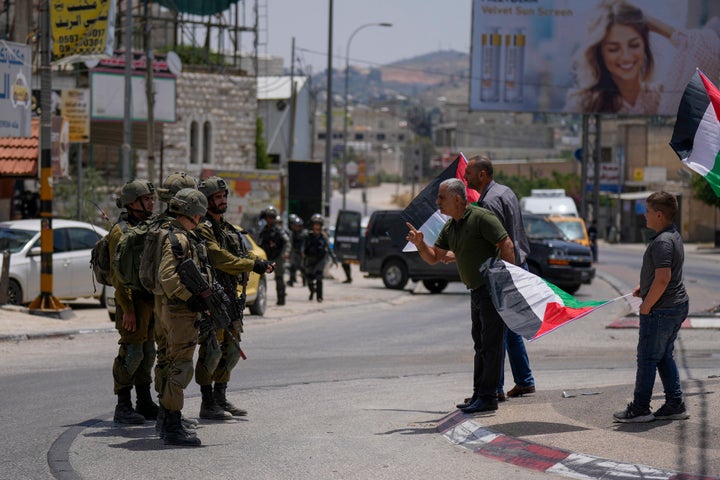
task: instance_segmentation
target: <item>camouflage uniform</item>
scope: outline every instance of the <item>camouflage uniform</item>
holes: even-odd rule
[[[238,298],[238,275],[241,283],[245,283],[255,264],[255,255],[245,249],[237,229],[222,219],[218,222],[207,216],[205,220],[198,226],[197,233],[206,241],[210,263],[215,270],[216,277],[228,296],[235,304],[229,310],[233,318],[232,335],[239,340],[242,329],[242,321],[244,310],[244,298]],[[225,397],[225,392],[231,371],[242,357],[235,343],[224,330],[217,330],[218,350],[212,348],[212,342],[201,341],[195,372],[195,380],[201,386],[211,386],[215,382],[215,395],[211,397],[204,391],[200,417],[206,418],[203,412],[207,412],[211,402],[220,407],[219,412],[215,410],[216,417],[226,416],[223,411],[239,416],[247,415],[247,412],[232,405]]]
[[[115,325],[120,335],[118,355],[114,358],[113,367],[114,393],[118,396],[118,405],[115,412],[114,420],[118,423],[140,424],[147,420],[156,418],[158,410],[150,395],[151,374],[156,354],[154,335],[155,316],[153,310],[153,294],[130,289],[121,284],[114,269],[111,268],[109,278],[115,289],[116,311]],[[110,258],[114,258],[121,236],[128,227],[136,226],[144,221],[129,209],[122,213],[119,220],[110,231],[108,243]],[[154,188],[150,183],[136,180],[125,185],[118,205],[127,206],[143,195],[154,195]],[[135,317],[135,331],[130,331],[123,326],[124,313],[133,313]],[[137,398],[136,409],[133,409],[130,400],[130,390],[135,386]]]

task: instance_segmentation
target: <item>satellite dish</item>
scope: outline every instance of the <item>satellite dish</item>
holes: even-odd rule
[[[172,74],[179,75],[182,71],[182,62],[179,56],[175,52],[171,51],[166,53],[166,61],[169,69]]]

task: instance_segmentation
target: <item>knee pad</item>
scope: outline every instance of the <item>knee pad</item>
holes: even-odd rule
[[[135,373],[138,368],[142,363],[145,355],[144,356],[143,345],[141,344],[127,344],[126,347],[125,366],[127,370],[131,375]]]

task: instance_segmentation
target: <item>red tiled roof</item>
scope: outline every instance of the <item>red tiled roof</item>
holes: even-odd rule
[[[32,118],[31,137],[24,138],[12,137],[0,138],[0,176],[31,177],[37,177],[38,173],[39,143],[39,118]]]

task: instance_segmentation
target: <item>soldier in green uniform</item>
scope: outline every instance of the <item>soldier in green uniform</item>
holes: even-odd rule
[[[204,220],[198,225],[197,232],[206,243],[210,263],[214,269],[216,278],[230,300],[228,310],[232,319],[231,331],[220,330],[216,332],[217,342],[210,338],[201,338],[199,352],[195,370],[195,381],[200,385],[202,397],[199,418],[221,420],[229,419],[233,416],[246,416],[248,411],[237,407],[227,400],[226,391],[231,372],[241,357],[240,351],[228,333],[240,340],[243,325],[242,320],[245,306],[244,289],[251,271],[261,274],[273,272],[273,263],[255,257],[254,253],[247,251],[240,236],[241,232],[222,217],[227,209],[228,188],[226,183],[222,178],[213,176],[200,183],[199,189],[208,200],[208,209]],[[238,297],[238,284],[243,285],[243,293]]]
[[[185,188],[197,189],[197,180],[185,172],[179,171],[168,175],[164,180],[161,187],[157,188],[158,199],[166,204],[167,208],[151,220],[156,227],[167,229],[175,215],[169,210],[169,203],[176,193]],[[161,321],[155,321],[155,337],[157,349],[157,358],[155,366],[155,389],[158,395],[162,393],[168,374],[167,345],[167,334]],[[156,319],[160,319],[163,295],[155,295],[154,311]],[[182,417],[182,423],[184,427],[193,429],[197,427],[197,420]],[[160,409],[156,424],[156,431],[161,432],[164,419],[164,410]]]
[[[117,396],[117,404],[114,415],[114,422],[125,424],[142,424],[146,420],[156,419],[158,407],[152,400],[150,393],[151,373],[155,359],[153,295],[127,288],[120,282],[114,269],[110,269],[110,280],[115,288],[116,310],[116,328],[120,334],[119,351],[113,363],[114,392]],[[118,207],[126,209],[121,214],[119,220],[112,228],[109,235],[109,257],[114,258],[117,247],[123,232],[129,227],[135,226],[148,219],[152,213],[155,201],[155,188],[151,182],[139,180],[135,180],[125,184],[116,203]],[[134,385],[136,390],[137,404],[134,410],[131,401],[131,390]]]
[[[205,309],[202,299],[192,294],[182,282],[177,270],[182,261],[189,258],[209,277],[210,272],[203,260],[203,248],[193,231],[207,211],[207,201],[204,195],[197,190],[187,188],[179,191],[170,202],[168,210],[176,216],[169,225],[170,231],[162,246],[162,252],[158,274],[158,280],[163,291],[160,320],[167,335],[167,359],[169,363],[169,373],[160,396],[160,406],[164,414],[163,431],[164,443],[171,445],[198,446],[202,443],[193,430],[183,428],[181,421],[181,411],[184,405],[184,390],[191,381],[193,373],[193,357],[198,340],[198,329],[199,313]]]

